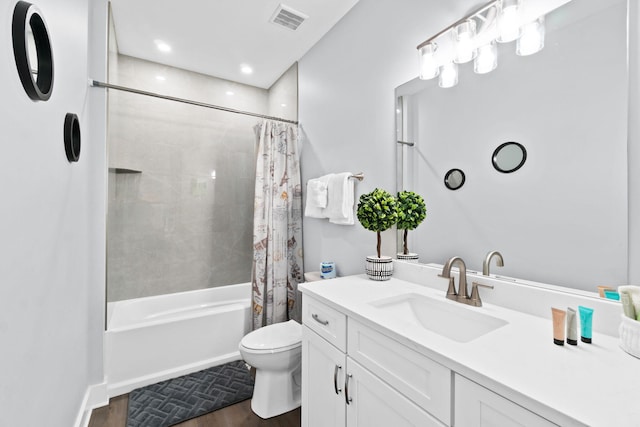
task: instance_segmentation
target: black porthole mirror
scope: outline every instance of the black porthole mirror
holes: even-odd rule
[[[446,187],[451,190],[456,190],[460,188],[464,185],[466,177],[463,171],[459,169],[451,169],[445,174],[444,181]]]
[[[510,173],[514,172],[522,167],[526,161],[527,157],[527,152],[524,146],[517,142],[505,142],[496,148],[492,156],[492,164],[496,170],[502,173]]]
[[[12,24],[12,32],[14,55],[18,73],[23,87],[29,98],[35,101],[45,101],[50,98],[53,86],[53,58],[49,34],[45,23],[38,9],[31,3],[19,1],[14,8]]]
[[[72,113],[67,113],[65,117],[64,126],[64,142],[66,155],[69,162],[76,162],[79,160],[81,145],[81,141],[80,126],[78,116]]]

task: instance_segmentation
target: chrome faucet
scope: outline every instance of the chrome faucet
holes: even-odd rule
[[[466,304],[478,307],[482,306],[482,302],[479,295],[478,287],[484,287],[493,289],[493,285],[487,285],[475,282],[472,283],[472,292],[470,297],[467,288],[466,267],[465,263],[460,257],[454,256],[448,260],[444,266],[440,277],[447,278],[449,279],[449,284],[446,296],[449,299]],[[459,283],[458,290],[456,292],[454,278],[450,275],[453,264],[459,264]],[[500,255],[500,260],[502,260],[501,254],[494,252]]]
[[[454,256],[448,260],[444,266],[440,277],[447,278],[449,279],[449,285],[446,296],[448,299],[452,299],[458,301],[469,298],[466,281],[466,266],[464,262],[460,257]],[[450,276],[451,269],[456,263],[459,264],[459,271],[460,269],[458,291],[455,290],[454,278]]]
[[[497,251],[492,251],[487,254],[483,263],[483,271],[482,275],[489,276],[490,262],[491,260],[495,255],[496,259],[496,265],[500,267],[504,267],[504,261],[502,255]]]

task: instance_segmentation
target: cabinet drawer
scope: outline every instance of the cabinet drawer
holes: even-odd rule
[[[346,316],[338,311],[324,304],[306,296],[303,296],[303,305],[302,320],[305,325],[317,333],[336,347],[346,354]]]
[[[359,322],[349,318],[348,337],[349,356],[354,359],[419,406],[447,425],[451,425],[451,401],[452,371],[440,364]]]
[[[556,425],[545,419],[522,407],[480,385],[456,374],[455,379],[455,425],[469,427],[550,427]]]

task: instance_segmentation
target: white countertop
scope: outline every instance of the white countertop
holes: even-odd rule
[[[313,297],[378,330],[382,333],[431,358],[460,374],[527,408],[550,421],[562,426],[581,425],[611,427],[640,426],[640,361],[620,349],[617,337],[593,331],[593,344],[580,342],[577,346],[558,346],[553,343],[551,320],[520,312],[485,302],[483,307],[468,308],[508,321],[506,325],[466,343],[459,343],[418,326],[389,316],[370,303],[377,300],[407,293],[416,293],[445,301],[446,280],[440,279],[443,284],[440,290],[394,278],[385,282],[371,281],[365,275],[361,275],[301,284],[299,288],[305,296]]]

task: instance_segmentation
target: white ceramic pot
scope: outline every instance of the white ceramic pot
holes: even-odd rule
[[[397,253],[397,259],[403,261],[414,263],[418,263],[419,261],[419,255],[415,253],[411,253],[405,254],[401,253]]]
[[[640,321],[635,320],[627,317],[623,314],[621,314],[621,323],[619,327],[620,347],[626,352],[640,359]]]
[[[389,280],[393,273],[393,261],[391,257],[385,256],[380,257],[374,256],[367,256],[366,261],[366,273],[369,278],[373,280],[382,281]]]

